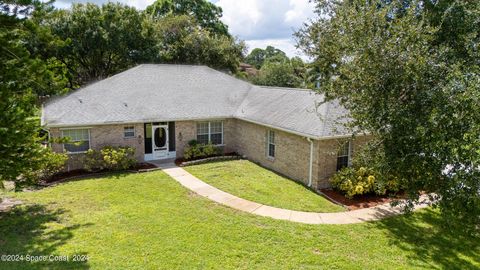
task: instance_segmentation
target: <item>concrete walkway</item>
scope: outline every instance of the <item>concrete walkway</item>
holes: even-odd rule
[[[6,212],[10,210],[12,208],[17,205],[21,205],[22,203],[22,201],[14,199],[6,198],[0,198],[0,212]]]
[[[361,222],[378,220],[389,216],[402,214],[401,206],[393,207],[387,204],[374,207],[350,211],[333,213],[321,213],[297,211],[273,207],[243,199],[220,190],[200,180],[183,169],[172,163],[164,163],[162,164],[155,164],[159,167],[166,173],[185,187],[200,195],[216,202],[244,212],[277,219],[309,224],[344,224],[361,223]],[[416,209],[427,207],[428,203],[423,203],[416,206]],[[425,196],[421,201],[427,201]]]

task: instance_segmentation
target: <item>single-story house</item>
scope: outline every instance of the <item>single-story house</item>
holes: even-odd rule
[[[82,155],[89,149],[99,149],[104,146],[129,146],[135,148],[135,156],[138,161],[149,161],[182,157],[189,140],[197,140],[201,143],[210,142],[228,152],[235,152],[279,173],[317,189],[329,186],[328,180],[339,168],[350,165],[353,152],[366,141],[368,137],[352,137],[340,124],[346,120],[345,111],[337,102],[324,102],[324,96],[311,90],[256,86],[205,66],[149,64],[143,64],[113,76],[81,88],[65,96],[54,98],[43,105],[42,122],[53,138],[70,137],[74,143],[51,144],[55,152],[67,152],[69,156],[68,169],[79,169],[82,165]]]

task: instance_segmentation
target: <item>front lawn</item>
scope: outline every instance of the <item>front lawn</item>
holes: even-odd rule
[[[0,262],[0,269],[205,269],[419,269],[445,268],[471,269],[480,267],[480,239],[464,235],[461,231],[447,231],[437,227],[440,222],[438,214],[427,209],[408,217],[397,217],[377,222],[348,225],[309,225],[271,219],[257,216],[234,210],[193,194],[161,171],[141,174],[121,174],[102,178],[76,181],[34,192],[19,193],[14,196],[30,204],[18,208],[12,212],[0,214],[0,254],[41,255],[69,255],[71,260],[74,254],[83,254],[90,259],[86,262],[18,262],[12,263]]]
[[[216,162],[184,167],[184,169],[205,182],[219,189],[245,199],[271,206],[294,210],[314,212],[335,212],[346,211],[343,207],[336,205],[300,184],[294,181],[279,175],[247,160],[236,160],[232,161]]]

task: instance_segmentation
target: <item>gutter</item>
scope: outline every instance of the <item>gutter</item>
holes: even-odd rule
[[[313,149],[314,149],[313,145],[313,141],[312,139],[307,137],[307,141],[310,142],[310,149],[309,164],[308,181],[308,187],[310,187],[312,186],[313,162]]]
[[[71,124],[67,125],[63,124],[46,124],[43,119],[44,125],[48,128],[70,128],[77,127],[94,126],[126,124],[140,124],[152,122],[160,122],[193,121],[207,121],[216,120],[235,119],[255,124],[273,129],[279,130],[287,133],[292,134],[310,139],[319,140],[319,141],[324,140],[350,138],[353,134],[340,135],[326,136],[319,136],[311,134],[299,132],[293,130],[272,125],[253,120],[247,119],[242,117],[228,116],[223,117],[219,117],[197,118],[184,118],[156,120],[146,119],[139,120],[133,121],[112,121],[97,123],[91,123]],[[370,135],[370,133],[363,133],[363,135]]]

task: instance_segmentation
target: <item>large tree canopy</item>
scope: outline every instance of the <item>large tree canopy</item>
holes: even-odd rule
[[[20,176],[24,176],[34,170],[40,169],[43,165],[46,149],[40,145],[39,128],[39,121],[36,117],[38,97],[62,92],[65,86],[63,74],[63,67],[56,59],[52,58],[45,60],[35,55],[34,46],[32,37],[49,38],[44,36],[45,29],[32,23],[28,19],[34,12],[42,12],[51,7],[40,2],[26,1],[10,1],[6,3],[1,3],[0,20],[0,112],[0,186],[3,180],[18,180]],[[18,18],[19,13],[24,19]]]
[[[188,15],[195,19],[199,25],[214,34],[217,34],[229,36],[228,28],[220,19],[222,16],[222,8],[206,0],[158,0],[144,10],[153,18],[161,18],[172,15]]]
[[[154,62],[169,63],[204,64],[216,69],[225,70],[235,73],[245,50],[245,46],[242,41],[238,41],[229,36],[219,35],[213,35],[206,29],[198,28],[195,20],[187,15],[177,16],[172,15],[156,20],[152,21],[152,35],[156,43],[155,50]]]
[[[302,59],[298,57],[289,58],[286,53],[279,49],[272,46],[268,46],[264,49],[258,48],[253,49],[244,61],[260,70],[256,75],[246,76],[255,84],[260,85],[286,87],[308,87],[310,83],[308,75],[310,70],[308,64],[304,63]]]
[[[305,64],[301,58],[297,57],[290,59],[287,57],[281,60],[279,56],[275,56],[267,59],[256,76],[251,78],[252,82],[257,85],[274,86],[282,87],[305,88],[309,86],[308,77],[308,73],[309,69],[307,64]]]
[[[264,49],[258,48],[253,49],[247,57],[245,58],[245,62],[256,67],[258,69],[260,69],[266,61],[275,62],[282,62],[288,60],[288,58],[286,54],[281,50],[272,46],[268,46]]]
[[[348,1],[336,1],[318,0],[317,7],[318,19],[297,33],[300,47],[313,58],[316,70],[320,72],[321,89],[329,99],[339,99],[344,106],[349,109],[354,120],[352,124],[374,135],[379,141],[376,153],[372,158],[382,169],[399,178],[411,199],[415,200],[422,191],[435,193],[436,204],[448,218],[464,220],[476,225],[480,224],[480,92],[479,48],[480,32],[480,2],[447,0],[375,1],[352,0]]]
[[[54,47],[56,57],[66,65],[71,73],[72,87],[80,85],[89,81],[106,77],[123,70],[137,63],[149,60],[151,56],[151,50],[154,44],[144,32],[144,16],[134,8],[117,3],[108,3],[101,6],[89,4],[73,4],[71,10],[58,10],[44,21],[51,29],[52,33],[60,38],[64,42]]]
[[[201,27],[198,20],[189,15],[175,15],[182,12],[169,12],[161,16],[149,16],[135,8],[116,3],[109,3],[99,6],[92,4],[74,4],[70,10],[59,10],[38,19],[38,24],[49,26],[51,35],[58,38],[55,43],[49,43],[38,40],[36,48],[46,57],[56,56],[68,69],[68,76],[71,88],[75,88],[93,80],[97,80],[110,76],[126,69],[136,64],[148,62],[153,63],[174,63],[203,64],[218,69],[228,70],[235,72],[243,54],[244,44],[229,35],[217,34],[211,31],[217,31],[210,27]],[[191,3],[184,2],[187,7],[191,7]]]

